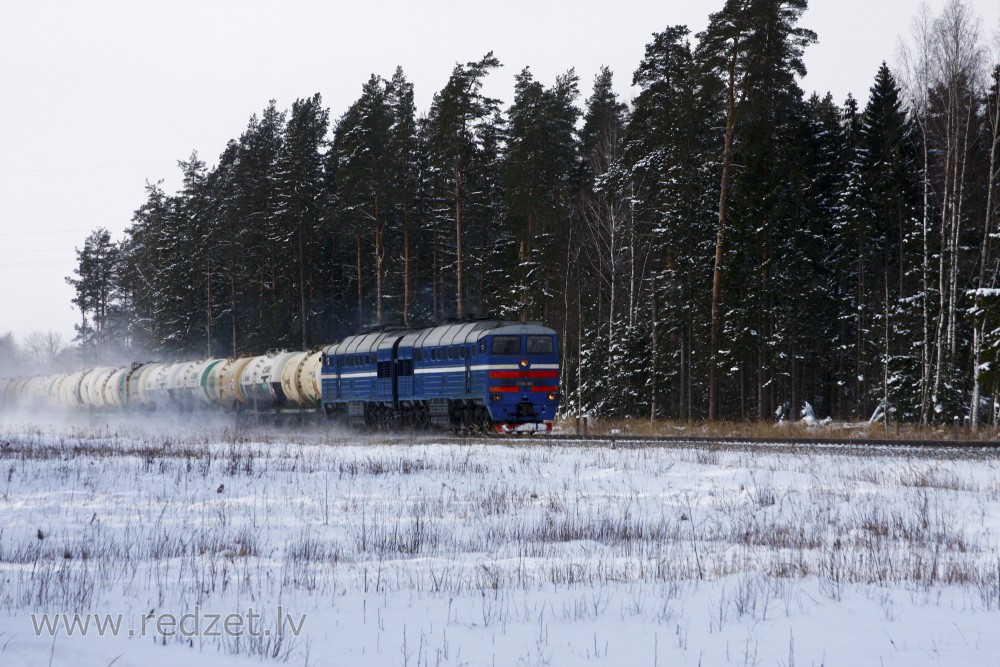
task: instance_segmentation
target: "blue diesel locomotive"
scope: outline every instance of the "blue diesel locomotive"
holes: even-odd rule
[[[321,408],[328,417],[339,417],[354,425],[432,425],[458,430],[510,432],[550,430],[560,401],[558,344],[556,331],[536,323],[484,320],[454,323],[416,330],[385,329],[352,336],[323,350],[321,377]]]

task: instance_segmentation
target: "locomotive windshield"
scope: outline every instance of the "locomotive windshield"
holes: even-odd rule
[[[499,355],[515,355],[521,353],[520,336],[494,336],[492,340],[491,353]]]
[[[527,354],[551,354],[554,349],[552,336],[527,336]]]

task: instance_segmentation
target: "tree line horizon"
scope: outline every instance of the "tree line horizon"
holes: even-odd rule
[[[173,195],[151,182],[121,241],[99,227],[84,242],[71,283],[81,316],[75,340],[87,360],[229,356],[330,343],[370,325],[406,326],[477,316],[541,321],[561,333],[563,409],[609,416],[696,420],[770,420],[784,406],[810,402],[821,417],[933,423],[966,416],[975,425],[995,422],[996,359],[1000,336],[1000,255],[996,251],[1000,65],[988,53],[975,12],[965,0],[951,0],[937,15],[922,7],[895,70],[883,63],[874,76],[866,104],[802,92],[803,55],[818,35],[798,24],[808,0],[724,0],[705,30],[693,36],[684,25],[654,33],[631,80],[639,92],[628,105],[613,90],[614,72],[600,68],[590,97],[580,104],[579,77],[572,69],[545,86],[525,67],[516,77],[510,107],[482,93],[482,83],[502,62],[492,53],[455,67],[426,112],[418,113],[402,66],[387,79],[373,73],[356,101],[333,122],[318,93],[280,112],[273,99],[209,167],[196,152],[178,163],[184,180]]]

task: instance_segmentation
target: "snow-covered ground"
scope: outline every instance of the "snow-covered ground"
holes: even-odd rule
[[[996,453],[887,449],[710,447],[620,448],[553,446],[535,438],[443,445],[432,437],[295,432],[268,434],[172,425],[170,437],[131,426],[87,428],[0,425],[0,665],[199,666],[268,664],[329,665],[987,665],[1000,664],[1000,467]],[[89,629],[43,626],[74,620]],[[95,625],[120,619],[117,633]]]

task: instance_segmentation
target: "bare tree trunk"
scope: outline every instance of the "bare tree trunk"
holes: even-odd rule
[[[362,236],[360,231],[356,231],[356,275],[357,279],[358,313],[358,322],[359,326],[364,326],[364,320],[363,291]]]
[[[570,315],[570,295],[571,269],[575,264],[572,256],[573,242],[574,244],[572,224],[569,229],[569,235],[565,262],[564,283],[563,287],[564,303],[563,310],[564,314],[560,350],[560,357],[561,361],[560,368],[565,369],[568,367],[568,334]]]
[[[922,208],[920,228],[921,236],[920,295],[921,311],[920,372],[920,423],[926,425],[930,420],[931,386],[931,374],[930,269],[930,197],[929,146],[930,132],[929,127],[928,94],[930,83],[930,64],[933,49],[932,28],[933,23],[928,5],[922,4],[913,25],[914,50],[904,46],[902,52],[907,78],[906,83],[913,117],[921,136],[922,178]]]
[[[657,418],[658,406],[658,394],[657,371],[659,367],[657,324],[658,320],[656,283],[655,278],[651,282],[651,325],[651,374],[650,421],[655,422]]]
[[[207,355],[210,359],[212,356],[212,293],[211,286],[212,282],[210,268],[207,273],[206,291],[207,291],[206,325],[207,339]]]
[[[736,110],[736,71],[738,44],[734,41],[728,72],[726,128],[725,133],[715,247],[711,301],[710,343],[709,356],[709,393],[708,418],[712,422],[720,419],[720,382],[718,374],[719,352],[721,344],[721,330],[722,266],[724,258],[724,234],[728,216],[728,202],[733,153],[733,144]]]
[[[884,279],[884,336],[883,359],[882,395],[883,411],[883,423],[888,430],[889,401],[890,345],[890,308],[889,277],[888,270],[883,273]]]
[[[298,234],[298,260],[300,296],[300,306],[302,350],[308,349],[307,328],[306,292],[304,264],[305,260],[304,255],[304,232],[302,223],[300,219]]]
[[[933,82],[934,89],[945,91],[944,106],[940,113],[943,125],[940,131],[944,139],[941,232],[941,245],[939,257],[939,309],[936,329],[933,398],[934,404],[940,404],[942,387],[955,368],[959,311],[959,273],[963,250],[960,244],[963,229],[968,157],[973,120],[980,95],[982,52],[979,43],[978,21],[962,0],[951,0],[934,24],[934,58],[937,80]]]
[[[636,265],[637,248],[636,241],[636,226],[634,213],[635,209],[634,205],[630,205],[629,210],[629,269],[630,273],[629,278],[629,314],[628,319],[630,330],[634,329],[636,320],[636,306],[637,300],[636,295],[638,288],[636,277],[637,270]]]
[[[519,247],[519,262],[522,268],[531,262],[533,250],[530,241],[534,237],[536,230],[535,214],[529,212],[528,217],[527,233],[525,237],[521,239]],[[530,307],[529,298],[528,285],[523,282],[519,285],[520,321],[527,322],[529,318],[529,311]]]
[[[1000,143],[1000,94],[987,105],[988,128],[990,133],[989,168],[987,179],[987,195],[979,263],[979,273],[974,308],[974,313],[973,382],[973,394],[970,420],[973,428],[978,428],[981,420],[980,415],[981,385],[979,377],[982,349],[982,339],[985,334],[985,318],[983,314],[983,290],[987,288],[987,266],[991,260],[991,243],[994,230],[993,222],[994,212],[994,192],[997,176],[997,154]],[[994,71],[994,81],[1000,85],[1000,68]],[[995,272],[989,286],[993,288],[996,278]]]
[[[765,421],[774,414],[775,384],[774,361],[772,347],[774,302],[771,284],[770,244],[769,231],[770,221],[765,218],[763,227],[765,237],[762,258],[761,282],[763,294],[763,311],[761,320],[760,371],[758,398],[758,418]]]
[[[867,305],[865,301],[866,288],[865,259],[865,241],[864,224],[858,224],[857,253],[858,262],[857,273],[858,277],[857,292],[855,346],[855,355],[856,359],[855,374],[856,400],[854,415],[855,419],[863,419],[867,413],[864,399],[865,395],[865,381],[866,375],[865,352],[866,342],[864,334],[866,325],[865,320],[865,310]]]
[[[462,178],[461,167],[457,160],[454,167],[455,176],[454,194],[455,200],[456,249],[456,317],[461,319],[464,315],[463,290],[463,280],[462,225],[461,188]]]
[[[577,349],[576,408],[578,413],[583,410],[582,395],[582,370],[584,349],[583,336],[582,281],[582,273],[578,266],[577,275],[577,310],[579,315],[577,325]]]
[[[922,424],[928,424],[930,415],[931,340],[930,333],[930,313],[929,308],[930,266],[929,228],[930,206],[930,187],[928,169],[928,159],[929,155],[926,128],[923,128],[924,138],[922,147],[924,170],[922,182],[923,190],[923,200],[921,230],[922,234],[921,296],[922,308],[922,328],[923,332],[921,350],[921,415],[920,420]]]
[[[237,288],[235,264],[235,256],[231,254],[230,265],[230,313],[231,335],[231,357],[238,357],[238,335],[237,312]]]
[[[608,343],[610,346],[615,334],[615,315],[617,307],[618,265],[617,258],[619,250],[618,245],[618,226],[617,217],[613,211],[611,211],[608,218],[609,230],[609,271],[610,285],[607,320],[608,332]]]
[[[432,275],[431,280],[432,302],[432,319],[438,317],[439,311],[439,302],[440,298],[439,291],[439,281],[440,277],[439,260],[439,237],[437,224],[435,224],[432,242]]]
[[[373,208],[374,226],[374,248],[376,272],[376,324],[380,325],[384,323],[383,292],[385,251],[384,245],[383,232],[384,221],[382,219],[376,197],[375,203]]]
[[[403,216],[404,273],[403,317],[404,326],[409,326],[410,320],[411,282],[410,247],[410,234],[409,207],[404,205]]]

